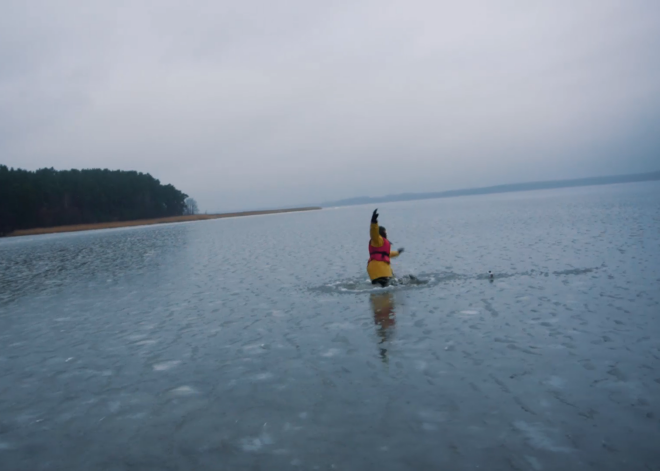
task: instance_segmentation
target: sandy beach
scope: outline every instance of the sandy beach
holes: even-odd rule
[[[72,225],[18,230],[7,234],[7,237],[35,235],[57,233],[95,230],[113,228],[136,226],[183,222],[249,216],[274,214],[294,212],[311,211],[323,209],[320,207],[304,207],[302,208],[237,212],[228,213],[187,215],[162,218],[146,219],[87,224]]]

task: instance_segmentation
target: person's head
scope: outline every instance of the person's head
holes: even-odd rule
[[[379,226],[379,232],[380,236],[387,239],[387,231],[385,227],[381,226]]]

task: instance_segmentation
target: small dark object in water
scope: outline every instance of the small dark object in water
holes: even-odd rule
[[[492,281],[494,279],[494,275],[493,274],[490,270],[488,271],[489,275],[489,279]]]
[[[400,278],[395,279],[396,284],[399,285],[420,285],[425,284],[428,282],[426,280],[422,280],[413,275],[404,275]]]

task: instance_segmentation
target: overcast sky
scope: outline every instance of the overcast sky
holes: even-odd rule
[[[195,197],[203,211],[302,205],[355,196],[443,190],[496,184],[660,170],[660,0],[565,0],[530,1],[304,0],[178,1],[0,0],[0,164],[30,169],[45,167],[132,169],[147,172]]]

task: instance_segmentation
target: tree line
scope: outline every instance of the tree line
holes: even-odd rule
[[[164,185],[150,175],[138,172],[102,169],[66,170],[59,171],[52,168],[45,168],[34,171],[10,168],[0,164],[0,236],[16,230],[76,224],[99,223],[183,215],[187,208],[185,200],[188,196],[170,184]]]

